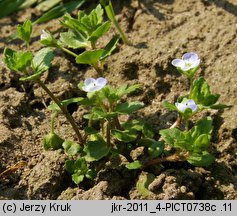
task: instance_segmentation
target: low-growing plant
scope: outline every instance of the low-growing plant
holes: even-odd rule
[[[32,30],[31,22],[27,19],[24,24],[17,27],[18,37],[27,43],[27,51],[16,51],[5,47],[4,54],[4,62],[9,69],[20,74],[20,80],[35,82],[50,96],[53,101],[47,108],[52,111],[51,130],[43,139],[44,150],[63,148],[69,159],[65,163],[65,168],[72,176],[73,181],[78,184],[86,178],[94,180],[99,170],[95,169],[94,164],[109,160],[116,155],[121,154],[129,161],[126,166],[127,169],[143,169],[156,163],[169,162],[186,161],[195,166],[208,166],[216,159],[209,151],[213,126],[211,117],[205,117],[195,122],[192,127],[190,123],[194,115],[206,109],[223,109],[230,106],[217,103],[220,95],[211,93],[210,88],[204,77],[194,78],[200,64],[200,59],[196,53],[185,53],[181,59],[176,59],[171,62],[180,73],[188,77],[190,84],[190,90],[187,95],[180,96],[174,104],[164,100],[163,104],[167,109],[179,113],[176,121],[170,128],[159,131],[160,139],[156,140],[151,125],[137,118],[131,118],[131,114],[143,108],[144,104],[138,101],[130,102],[125,100],[125,96],[139,89],[142,85],[138,84],[129,86],[125,85],[114,87],[107,84],[107,79],[101,76],[97,79],[88,78],[78,84],[80,90],[86,92],[86,96],[71,98],[61,101],[50,91],[41,79],[42,74],[50,68],[54,56],[53,47],[60,48],[73,55],[78,63],[84,63],[92,65],[100,76],[102,70],[101,66],[105,58],[109,56],[114,49],[118,39],[113,37],[104,49],[96,49],[96,41],[110,29],[110,21],[103,22],[103,8],[99,5],[88,15],[80,11],[77,19],[73,18],[68,14],[63,17],[62,24],[69,29],[60,34],[59,41],[48,32],[44,31],[41,36],[41,43],[48,46],[34,53],[30,52],[30,41]],[[62,112],[77,135],[78,140],[66,140],[55,132],[55,121]],[[86,108],[87,112],[83,117],[88,125],[81,130],[66,108],[73,103]],[[155,177],[151,174],[146,177],[140,176],[137,186],[139,190],[147,192],[146,185]],[[142,155],[135,160],[130,156],[132,151],[143,147]],[[83,48],[87,50],[78,56],[67,48]]]
[[[111,21],[103,21],[103,17],[104,11],[100,4],[87,15],[84,11],[79,11],[77,18],[73,18],[70,14],[66,14],[61,21],[61,23],[67,30],[67,31],[60,33],[60,37],[58,40],[54,38],[52,34],[43,30],[41,36],[41,43],[48,46],[59,48],[73,56],[77,64],[87,64],[92,66],[97,72],[99,76],[103,76],[103,71],[105,59],[110,56],[115,49],[119,39],[117,36],[114,36],[107,44],[104,48],[97,48],[96,44],[99,38],[100,38],[107,33],[111,26]],[[85,49],[85,51],[77,55],[73,50],[77,49]]]

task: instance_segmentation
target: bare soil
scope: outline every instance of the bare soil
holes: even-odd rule
[[[87,181],[79,186],[73,184],[69,174],[64,170],[63,166],[67,157],[62,150],[54,151],[43,151],[42,140],[43,136],[50,130],[50,111],[44,107],[50,104],[51,100],[36,84],[19,82],[17,75],[7,69],[4,65],[2,59],[2,53],[5,46],[17,49],[24,49],[24,45],[18,40],[10,43],[6,42],[7,37],[15,32],[15,25],[22,22],[27,18],[34,20],[38,15],[34,8],[21,11],[14,15],[0,20],[1,37],[0,42],[0,162],[0,173],[8,168],[21,161],[27,161],[26,165],[0,180],[0,199],[237,199],[237,106],[237,76],[236,72],[237,58],[236,50],[237,44],[237,0],[142,0],[138,2],[133,0],[114,1],[117,17],[131,40],[135,46],[127,46],[121,43],[115,53],[110,57],[106,63],[105,75],[111,85],[118,86],[124,83],[143,83],[142,90],[130,96],[128,100],[139,100],[145,103],[145,108],[138,112],[137,117],[146,120],[152,125],[157,137],[159,129],[168,128],[176,119],[176,113],[167,111],[161,104],[164,99],[173,102],[188,91],[188,80],[177,72],[170,63],[173,58],[180,58],[183,53],[193,51],[198,53],[202,61],[198,74],[204,76],[208,81],[213,92],[221,94],[220,102],[234,106],[223,111],[206,111],[202,116],[209,115],[214,119],[214,128],[211,151],[216,157],[215,163],[207,168],[194,167],[186,163],[169,163],[159,164],[142,171],[129,171],[123,166],[127,161],[123,156],[119,156],[111,161],[107,162],[94,182]],[[84,95],[77,87],[78,83],[86,77],[97,76],[92,67],[77,65],[71,57],[57,50],[57,55],[49,72],[45,73],[42,79],[51,90],[61,99],[77,96]],[[143,198],[136,189],[136,183],[140,175],[146,176],[149,171],[157,176],[150,186],[151,193]],[[54,20],[46,24],[38,25],[34,30],[34,37],[31,47],[35,52],[42,46],[38,41],[41,30],[46,29],[55,32],[60,28],[59,20]],[[57,126],[57,132],[66,138],[75,139],[75,135],[62,115]],[[82,117],[83,111],[80,106],[70,106],[69,110],[72,114],[81,128],[85,125]],[[104,37],[99,46],[106,42],[108,37]],[[94,7],[88,3],[87,8]],[[112,29],[110,35],[116,30]]]

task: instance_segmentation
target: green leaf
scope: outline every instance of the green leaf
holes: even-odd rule
[[[75,173],[72,175],[72,179],[75,184],[78,184],[84,180],[84,175],[78,174],[79,173]]]
[[[86,154],[85,158],[87,162],[97,161],[104,157],[108,154],[110,150],[110,146],[103,140],[103,138],[98,135],[96,136],[96,140],[90,141],[88,141],[84,149],[84,151]]]
[[[62,106],[66,107],[70,104],[75,103],[79,103],[85,99],[81,97],[77,97],[79,98],[72,98],[65,100],[64,100],[60,102]],[[53,103],[51,104],[47,107],[49,110],[60,112],[61,110],[57,104],[55,103]]]
[[[146,123],[143,124],[142,132],[145,137],[149,138],[153,138],[154,134],[153,129],[152,131],[152,126],[150,124]]]
[[[120,141],[126,142],[127,143],[135,140],[136,139],[138,134],[137,135],[137,131],[133,130],[126,130],[122,131],[114,129],[112,131],[113,136]]]
[[[27,43],[31,42],[30,41],[30,39],[32,32],[32,23],[31,21],[27,19],[24,23],[23,25],[17,25],[17,29],[18,37]]]
[[[172,104],[165,100],[164,102],[163,100],[163,106],[168,109],[172,111],[173,110],[178,111],[177,107],[173,104]]]
[[[140,175],[136,185],[136,187],[140,194],[144,196],[148,196],[151,192],[148,189],[148,185],[149,187],[150,183],[154,181],[155,177],[153,174],[142,172]]]
[[[31,52],[26,52],[16,51],[9,48],[5,48],[4,51],[4,61],[7,67],[10,69],[14,71],[21,72],[25,71],[27,67],[29,67],[31,63],[33,57]]]
[[[159,157],[163,152],[164,150],[164,143],[159,141],[155,141],[155,139],[150,147],[148,147],[148,154],[153,158]]]
[[[206,80],[202,77],[198,78],[200,79],[194,80],[193,85],[193,87],[190,94],[191,99],[192,99],[198,104],[200,104],[204,106],[210,106],[216,103],[220,96],[219,94],[214,94],[216,95],[211,94],[209,85],[208,84]]]
[[[84,132],[89,135],[98,133],[98,131],[91,127],[86,127],[85,129],[84,127]]]
[[[0,3],[0,7],[1,9],[0,14],[0,18],[2,18],[9,15],[10,14],[18,10],[21,4],[23,4],[25,0],[13,0],[15,1],[9,0],[1,0]]]
[[[41,72],[37,72],[39,73],[36,73],[32,75],[19,78],[19,80],[24,81],[32,81],[36,80],[41,76]]]
[[[47,47],[48,48],[43,48],[36,53],[32,61],[32,68],[34,69],[35,73],[43,72],[47,70],[51,67],[51,61],[53,60],[54,56],[53,50],[51,48]]]
[[[191,164],[195,166],[205,166],[203,167],[211,165],[215,160],[215,157],[206,151],[204,151],[200,154],[194,153],[190,156],[188,157],[187,161]]]
[[[79,64],[87,64],[92,65],[92,66],[97,64],[102,56],[104,52],[104,50],[102,49],[96,49],[98,50],[94,50],[86,51],[76,57],[76,62]]]
[[[101,60],[103,60],[112,54],[112,53],[116,48],[117,44],[119,40],[120,39],[116,36],[114,36],[106,46],[104,49],[105,50],[103,54],[100,59]]]
[[[80,145],[72,141],[66,140],[65,140],[62,145],[62,146],[65,150],[66,153],[72,156],[76,155],[80,150],[81,149]]]
[[[36,7],[35,6],[36,10],[43,12],[45,12],[49,10],[55,6],[62,1],[60,0],[44,0],[43,2],[39,2],[37,6]]]
[[[121,103],[117,105],[115,111],[122,114],[130,114],[140,109],[144,106],[144,104],[140,102],[129,102],[131,103],[126,102],[125,103]]]
[[[104,23],[100,26],[92,33],[88,39],[88,40],[94,42],[92,43],[96,43],[96,42],[100,37],[106,33],[107,33],[110,28],[111,25],[112,24],[108,21]]]
[[[162,137],[166,143],[172,146],[174,146],[175,142],[181,139],[183,136],[182,132],[180,130],[176,128],[173,128],[169,129],[164,129],[159,131],[159,133]]]
[[[70,30],[68,32],[60,33],[60,41],[65,45],[70,48],[76,49],[81,48],[86,48],[88,45],[89,44],[85,41],[84,40],[81,36],[82,35],[77,33],[77,32]]]
[[[73,160],[66,160],[64,166],[64,167],[67,171],[68,172],[71,174],[73,174],[75,170],[74,163],[76,162]]]
[[[190,131],[191,135],[192,136],[194,140],[198,138],[201,134],[206,134],[211,135],[213,128],[212,121],[211,117],[207,117],[205,118],[204,118],[198,121],[195,125]]]
[[[131,169],[129,170],[135,169],[139,169],[143,166],[141,162],[138,160],[135,161],[130,163],[126,165],[126,168]]]
[[[45,150],[47,150],[51,148],[54,150],[56,150],[62,148],[62,145],[64,141],[60,136],[55,133],[50,133],[48,134],[44,137],[43,144]]]
[[[33,25],[36,24],[45,23],[43,22],[48,22],[48,21],[62,16],[66,13],[71,13],[74,9],[78,8],[83,5],[86,1],[87,0],[81,0],[77,1],[74,1],[67,3],[59,5],[53,8],[47,12],[45,13],[33,23]]]
[[[96,176],[97,174],[95,170],[89,169],[86,174],[85,173],[86,178],[93,180]]]
[[[141,88],[142,85],[140,84],[136,84],[129,86],[127,85],[123,85],[120,87],[119,88],[117,91],[117,94],[119,98],[120,98],[125,95],[133,92],[140,88]]]
[[[194,152],[198,152],[203,151],[208,149],[210,142],[210,137],[211,139],[210,135],[206,134],[201,134],[195,141],[193,145],[193,148]]]
[[[71,174],[75,173],[82,174],[86,174],[86,173],[88,170],[86,161],[84,157],[81,157],[77,160],[66,160],[66,161],[64,166],[67,171]]]
[[[144,122],[133,119],[134,120],[126,121],[122,124],[122,126],[123,128],[128,130],[133,129],[139,131],[143,131],[144,126]]]
[[[231,105],[219,104],[213,104],[215,105],[211,105],[210,108],[214,109],[218,109],[231,108],[232,106]]]

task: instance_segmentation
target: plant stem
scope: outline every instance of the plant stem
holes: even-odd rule
[[[108,17],[112,22],[118,31],[124,43],[128,45],[132,45],[131,41],[128,40],[128,39],[121,28],[116,18],[115,19],[115,15],[111,1],[109,1],[109,4],[105,6],[106,5],[104,5],[106,13]]]
[[[188,131],[189,127],[189,120],[187,119],[185,119],[185,130]]]
[[[62,50],[75,57],[79,56],[78,55],[66,48],[62,47],[60,47]]]
[[[59,107],[64,114],[67,119],[71,125],[77,136],[81,146],[83,147],[84,143],[82,136],[75,122],[75,121],[72,116],[71,116],[67,110],[54,95],[41,80],[38,79],[37,82],[45,91],[51,98]]]
[[[109,120],[107,123],[106,130],[106,134],[107,144],[110,145],[111,145],[111,136],[110,138],[111,134],[110,136],[111,124]]]
[[[52,114],[51,121],[51,133],[54,133],[55,120],[58,114],[58,112],[56,111]]]
[[[189,98],[191,98],[191,94],[193,87],[193,79],[194,81],[193,77],[190,77],[190,89]]]
[[[149,161],[143,165],[142,169],[148,168],[147,167],[158,163],[169,162],[185,161],[186,159],[187,158],[183,156],[179,156],[175,154],[162,158],[157,158],[150,161]]]
[[[100,66],[98,62],[97,64],[93,65],[92,65],[98,74],[99,76],[103,77],[103,70]]]

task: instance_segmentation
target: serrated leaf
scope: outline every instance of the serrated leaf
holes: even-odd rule
[[[62,145],[62,146],[65,150],[66,153],[72,156],[76,155],[80,150],[81,148],[79,144],[72,141],[66,140],[65,140]]]
[[[21,72],[25,71],[28,66],[30,66],[31,62],[33,57],[31,52],[26,52],[16,51],[9,48],[5,48],[4,51],[4,62],[8,68],[14,71]]]
[[[205,166],[203,167],[211,165],[215,160],[215,157],[206,151],[205,151],[200,154],[194,153],[190,156],[187,159],[187,161],[191,164],[195,166]]]
[[[102,56],[104,52],[104,50],[103,49],[100,49],[96,50],[86,51],[76,57],[76,62],[79,64],[87,64],[92,65],[92,66],[97,64]]]
[[[92,43],[96,43],[96,42],[100,37],[106,33],[107,33],[110,28],[111,24],[108,20],[107,22],[106,22],[101,25],[94,31],[93,32],[88,39],[88,40],[94,42]]]
[[[149,173],[143,173],[145,172],[141,173],[138,180],[136,184],[136,187],[139,193],[144,196],[148,196],[151,192],[148,189],[148,185],[149,187],[150,183],[154,181],[155,177],[154,175]]]
[[[120,141],[122,141],[126,143],[134,141],[137,137],[138,133],[137,135],[137,131],[133,130],[126,130],[122,131],[114,129],[113,131],[112,129],[112,133],[114,137]]]
[[[85,158],[87,162],[97,161],[104,157],[108,154],[110,150],[110,146],[101,138],[100,139],[91,141],[88,141],[84,149],[84,151],[86,154]]]
[[[31,21],[27,19],[23,24],[24,25],[17,25],[17,31],[18,37],[27,43],[29,43],[32,32],[32,23]]]
[[[178,110],[176,106],[173,104],[172,104],[165,100],[164,102],[163,100],[163,106],[168,109],[170,110],[174,110],[177,111]]]
[[[51,67],[51,61],[53,60],[54,56],[53,50],[52,49],[47,47],[48,48],[43,48],[36,53],[32,61],[32,68],[33,68],[35,73],[43,72],[47,70]]]
[[[60,41],[68,47],[71,48],[76,49],[81,48],[85,48],[89,45],[88,44],[86,41],[84,41],[80,34],[77,33],[73,31],[70,30],[67,32],[60,33]]]
[[[139,169],[143,166],[141,162],[138,160],[135,161],[130,163],[125,166],[127,168],[131,170],[134,169]]]

